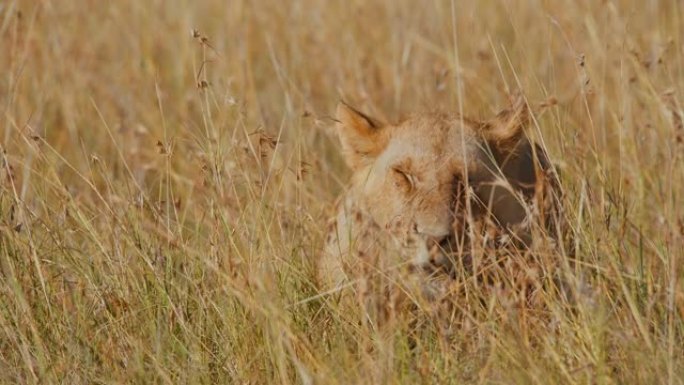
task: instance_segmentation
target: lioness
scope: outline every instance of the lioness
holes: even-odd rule
[[[453,276],[461,268],[467,269],[471,239],[487,231],[493,241],[507,238],[520,248],[530,244],[534,219],[547,217],[546,192],[555,185],[545,153],[524,135],[524,129],[531,120],[526,101],[520,96],[508,108],[489,120],[478,121],[447,113],[433,113],[415,116],[396,124],[383,123],[364,114],[342,102],[337,106],[336,127],[346,161],[353,172],[349,188],[336,204],[336,213],[329,223],[325,249],[319,269],[327,285],[338,286],[353,281],[365,282],[369,276],[392,277],[392,272],[404,270],[418,273],[418,280],[437,274],[446,277]]]

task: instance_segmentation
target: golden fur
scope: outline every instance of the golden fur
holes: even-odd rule
[[[386,283],[401,278],[393,273],[403,271],[420,272],[441,270],[443,280],[467,263],[467,246],[474,232],[492,228],[523,245],[530,243],[530,219],[541,210],[534,202],[549,183],[546,176],[549,166],[543,151],[524,136],[524,129],[530,120],[526,103],[520,98],[510,107],[488,121],[476,121],[445,113],[434,113],[415,116],[395,125],[381,123],[342,103],[338,105],[336,127],[346,160],[353,172],[349,188],[336,204],[336,214],[329,223],[325,251],[320,262],[320,271],[327,285],[342,285],[353,280],[367,286],[369,276],[383,277]],[[424,288],[425,274],[411,274]]]

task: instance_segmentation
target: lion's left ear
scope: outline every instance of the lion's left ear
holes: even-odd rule
[[[482,135],[492,147],[504,153],[513,149],[523,135],[524,131],[530,120],[530,113],[525,100],[522,96],[517,96],[508,109],[502,111],[494,118],[482,123],[480,128]]]
[[[338,135],[340,139],[347,164],[353,169],[357,169],[367,164],[374,159],[383,151],[387,144],[388,139],[382,124],[348,105],[344,102],[340,102],[337,107],[336,115]]]

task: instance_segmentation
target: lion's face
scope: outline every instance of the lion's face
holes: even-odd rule
[[[352,179],[354,194],[378,226],[386,231],[419,263],[427,261],[429,249],[436,246],[453,232],[455,221],[466,215],[465,197],[496,180],[497,169],[492,152],[503,152],[512,143],[519,139],[521,124],[509,124],[513,120],[519,123],[521,114],[502,114],[490,122],[476,123],[452,116],[436,114],[411,118],[397,125],[381,124],[344,104],[339,105],[337,115],[339,133],[347,161],[354,172]]]
[[[388,136],[385,148],[369,163],[355,172],[354,183],[359,189],[364,205],[377,224],[388,231],[405,247],[418,249],[423,252],[450,234],[455,215],[458,196],[463,193],[466,179],[476,171],[474,158],[479,156],[477,143],[469,129],[453,129],[460,124],[441,117],[427,117],[408,120],[397,126],[385,126]]]

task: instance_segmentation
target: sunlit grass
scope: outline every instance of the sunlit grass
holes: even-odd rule
[[[430,1],[421,3],[405,0],[347,1],[67,1],[6,0],[0,8],[0,383],[521,383],[684,384],[684,279],[681,258],[684,251],[684,123],[684,10],[679,2]],[[550,292],[541,295],[547,313],[536,318],[473,283],[467,288],[476,294],[459,299],[461,314],[448,336],[430,313],[400,314],[388,331],[367,323],[362,306],[350,306],[338,294],[321,293],[315,269],[332,203],[343,190],[349,171],[344,167],[330,118],[340,98],[391,122],[413,112],[439,108],[484,118],[504,106],[507,93],[520,88],[539,112],[528,134],[543,144],[562,177],[566,219],[575,237],[551,258],[581,299],[574,303]]]

